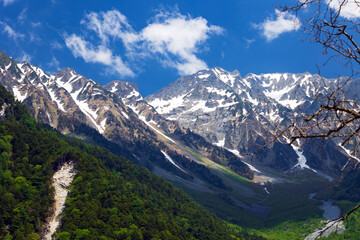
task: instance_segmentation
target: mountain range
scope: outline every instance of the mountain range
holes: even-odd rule
[[[233,214],[238,216],[238,209],[244,209],[257,217],[271,216],[272,206],[262,205],[269,197],[274,182],[292,182],[294,177],[298,180],[311,181],[315,177],[327,181],[340,176],[339,171],[349,158],[348,152],[332,139],[327,139],[323,142],[298,141],[289,146],[286,138],[282,137],[275,141],[276,131],[288,125],[295,117],[304,112],[312,112],[321,103],[316,97],[336,87],[336,79],[325,79],[316,74],[305,73],[299,74],[284,73],[266,74],[248,74],[243,78],[238,71],[229,72],[219,67],[203,70],[191,75],[182,77],[150,96],[142,97],[135,83],[120,81],[114,81],[101,86],[96,82],[77,73],[70,67],[49,75],[41,69],[27,62],[19,63],[0,50],[0,83],[28,108],[31,115],[39,122],[50,126],[65,135],[107,148],[115,154],[126,157],[134,163],[144,166],[154,173],[171,181],[177,186],[184,189],[205,206],[212,209],[219,215]],[[360,86],[352,80],[347,91],[350,97],[356,98],[356,91]],[[243,218],[249,216],[241,212]]]
[[[324,79],[320,75],[307,73],[297,74],[287,73],[263,74],[259,75],[251,74],[242,77],[238,71],[228,72],[221,68],[216,68],[204,70],[192,75],[183,77],[145,98],[148,103],[154,107],[156,111],[168,119],[178,121],[180,125],[190,129],[215,145],[225,148],[239,156],[245,156],[250,153],[257,152],[253,163],[260,167],[266,166],[277,170],[288,171],[295,168],[306,169],[331,173],[334,169],[339,170],[346,162],[348,157],[342,148],[330,139],[326,140],[321,151],[319,151],[320,147],[313,147],[313,141],[299,141],[290,146],[287,144],[287,140],[280,136],[279,141],[273,141],[276,136],[276,131],[287,126],[300,114],[313,112],[319,104],[318,95],[329,93],[329,89],[335,88],[338,79]],[[265,146],[260,152],[256,150]],[[354,90],[354,86],[350,87]]]
[[[152,174],[146,168],[135,165],[125,158],[114,155],[110,151],[62,135],[47,126],[39,123],[31,117],[24,105],[17,101],[4,87],[0,85],[0,104],[2,111],[0,115],[0,204],[0,238],[17,240],[26,239],[60,240],[73,239],[180,239],[263,239],[238,228],[231,229],[221,220],[203,208],[182,191],[174,187],[168,182]]]
[[[211,185],[224,186],[221,179],[206,167],[200,163],[194,152],[211,161],[221,164],[229,162],[226,167],[247,178],[253,178],[253,171],[236,156],[232,153],[220,147],[210,144],[201,137],[182,127],[176,122],[167,120],[160,115],[149,105],[143,100],[133,84],[122,82],[114,82],[102,87],[92,80],[79,75],[71,68],[64,69],[52,75],[47,74],[39,68],[26,62],[18,63],[1,51],[0,58],[0,83],[13,93],[15,98],[26,105],[31,115],[44,124],[48,124],[64,134],[68,134],[94,142],[108,146],[107,140],[116,145],[117,150],[122,155],[161,174],[172,177],[177,176],[192,181],[206,182]],[[102,140],[94,140],[102,137]]]

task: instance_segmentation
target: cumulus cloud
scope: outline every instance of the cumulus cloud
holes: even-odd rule
[[[0,25],[4,26],[3,27],[3,32],[7,34],[9,38],[11,38],[15,40],[19,39],[23,39],[25,36],[24,34],[18,33],[10,27],[7,23],[3,22],[0,22]]]
[[[3,2],[4,7],[5,7],[15,2],[17,0],[2,0]]]
[[[348,19],[359,18],[360,16],[360,0],[325,0],[325,1],[329,6],[331,8],[336,11],[338,11],[340,10],[340,16],[341,16]]]
[[[96,48],[90,43],[84,40],[80,37],[74,34],[73,34],[65,38],[66,45],[72,52],[75,57],[79,57],[83,58],[85,62],[94,63],[99,63],[103,64],[107,66],[112,70],[116,72],[121,76],[133,76],[134,74],[132,70],[128,66],[127,67],[119,56],[114,56],[111,50],[102,45]]]
[[[207,20],[201,17],[193,18],[176,13],[161,12],[154,18],[154,22],[151,23],[140,32],[137,41],[141,41],[145,50],[154,53],[159,54],[164,57],[163,62],[170,66],[175,67],[181,75],[191,74],[197,71],[207,68],[207,64],[196,56],[200,46],[208,39],[211,34],[220,34],[224,31],[222,27],[211,25],[209,27]]]
[[[286,12],[282,12],[276,9],[275,12],[277,16],[275,20],[268,18],[262,23],[255,26],[257,28],[261,30],[263,35],[266,39],[267,41],[271,41],[277,38],[282,34],[287,32],[296,31],[300,28],[301,24],[299,19],[294,15]]]
[[[112,68],[117,67],[116,72],[120,73],[121,68],[123,71],[122,76],[133,76],[134,74],[127,64],[123,62],[120,56],[115,56],[110,49],[118,40],[123,44],[124,54],[130,62],[140,58],[153,58],[159,60],[162,66],[176,68],[181,75],[190,74],[208,67],[207,64],[196,56],[210,35],[217,35],[223,33],[224,29],[218,26],[209,25],[206,19],[200,17],[194,18],[180,14],[178,11],[161,11],[155,17],[151,19],[147,26],[139,31],[134,30],[125,15],[117,10],[113,10],[105,12],[89,12],[80,23],[95,34],[101,42],[95,47],[78,36],[74,34],[65,38],[67,47],[73,52],[74,56],[81,57],[88,62],[96,62],[104,64]],[[95,57],[104,56],[101,60]]]

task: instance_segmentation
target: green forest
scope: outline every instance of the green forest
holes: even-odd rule
[[[70,190],[65,206],[60,227],[56,234],[56,239],[209,239],[263,239],[254,235],[249,235],[244,231],[234,231],[222,221],[196,203],[187,195],[164,180],[152,174],[146,169],[134,164],[122,157],[112,154],[108,150],[65,137],[47,126],[43,126],[35,121],[29,114],[24,106],[15,100],[12,95],[0,85],[0,104],[6,112],[1,116],[0,131],[0,239],[40,239],[44,224],[50,215],[53,202],[54,190],[51,186],[51,177],[57,169],[64,162],[71,161],[75,163],[76,175]]]
[[[249,230],[223,221],[203,208],[182,191],[172,186],[172,184],[152,174],[145,168],[138,166],[124,158],[114,154],[104,148],[85,143],[62,135],[47,125],[42,125],[30,116],[26,108],[11,95],[4,87],[0,86],[0,213],[0,239],[40,239],[45,224],[51,213],[54,202],[54,190],[51,185],[51,179],[54,173],[63,163],[72,161],[75,165],[76,175],[67,198],[61,221],[61,225],[55,235],[56,239],[62,240],[79,239],[225,239],[301,239],[320,225],[319,219],[309,219],[304,222],[286,222],[269,229]],[[354,239],[358,236],[360,223],[358,211],[345,222],[347,230],[340,235],[334,233],[327,239]],[[357,179],[357,174],[351,172],[332,194],[339,200],[348,193],[347,179]],[[356,180],[351,183],[358,184]],[[343,209],[345,213],[349,209]]]

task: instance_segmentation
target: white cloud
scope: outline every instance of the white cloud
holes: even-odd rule
[[[339,11],[340,7],[341,8],[340,12],[340,16],[341,16],[348,19],[357,18],[359,18],[360,16],[360,0],[325,0],[325,1],[329,6],[331,8],[336,11]]]
[[[218,26],[210,25],[209,27],[207,20],[201,17],[193,18],[181,14],[176,12],[161,12],[154,18],[154,22],[150,24],[141,31],[137,40],[138,41],[142,41],[142,44],[146,51],[153,53],[159,54],[164,58],[163,61],[169,66],[175,67],[181,75],[191,74],[197,71],[207,68],[207,64],[196,56],[200,46],[208,39],[211,34],[223,34],[224,29]]]
[[[255,27],[261,30],[263,35],[266,39],[267,41],[271,41],[277,38],[282,34],[287,32],[296,31],[300,28],[301,24],[299,19],[294,15],[287,12],[282,12],[276,9],[275,12],[277,16],[275,20],[268,18],[262,23],[258,25]]]
[[[41,26],[42,25],[41,22],[32,22],[30,23],[33,28],[36,28]]]
[[[96,32],[104,45],[108,42],[110,37],[120,39],[126,44],[129,42],[133,42],[137,35],[128,22],[126,16],[116,10],[110,10],[112,11],[102,12],[98,13],[92,12],[86,15],[85,19],[80,22],[88,27],[87,28]]]
[[[3,32],[7,34],[9,38],[11,38],[15,40],[24,38],[25,36],[24,34],[18,33],[11,28],[8,24],[4,22],[0,22],[0,25],[4,26],[3,27]]]
[[[2,0],[3,2],[4,7],[5,7],[15,2],[17,0]]]
[[[205,49],[204,44],[210,36],[223,33],[224,29],[220,27],[208,24],[207,20],[201,17],[195,18],[188,16],[181,15],[178,11],[162,11],[155,16],[148,25],[138,32],[133,29],[125,15],[115,9],[110,11],[97,13],[93,12],[88,13],[81,22],[88,29],[94,32],[100,40],[100,44],[96,48],[92,45],[76,35],[72,35],[66,39],[66,45],[73,52],[74,56],[81,57],[88,62],[96,62],[104,64],[112,68],[127,70],[125,76],[131,76],[135,74],[132,71],[122,60],[119,56],[114,56],[109,46],[114,46],[118,40],[122,42],[124,49],[124,54],[130,62],[145,58],[154,58],[160,61],[160,63],[167,67],[176,68],[181,75],[191,74],[202,69],[207,68],[207,64],[196,56],[199,51]],[[100,57],[100,55],[107,58],[95,60],[94,56]],[[92,57],[88,57],[89,52]],[[117,69],[116,72],[120,73]]]
[[[50,43],[51,47],[54,49],[59,50],[63,48],[63,45],[60,43],[56,41],[54,41]]]
[[[30,41],[33,42],[37,42],[37,43],[41,42],[41,40],[40,36],[35,33],[31,32],[29,32]]]
[[[243,38],[245,42],[245,48],[249,48],[255,41],[255,39],[253,39]]]
[[[51,60],[48,64],[49,67],[58,71],[59,69],[60,71],[60,62],[56,59],[57,58],[53,56]]]
[[[118,56],[114,56],[111,50],[106,47],[102,45],[96,48],[91,44],[80,37],[74,34],[65,37],[65,41],[66,45],[72,52],[75,57],[79,57],[83,58],[85,62],[96,63],[100,63],[105,65],[109,67],[111,71],[115,71],[121,76],[134,76],[133,71],[129,67],[125,65],[121,58]]]
[[[26,11],[27,13],[27,8],[24,8],[18,16],[17,18],[20,23],[23,24],[26,18],[27,18]]]
[[[24,52],[23,52],[22,56],[20,58],[20,62],[25,62],[23,61],[30,62],[31,62],[32,57],[28,54]]]

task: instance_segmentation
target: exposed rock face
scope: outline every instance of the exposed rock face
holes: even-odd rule
[[[244,154],[255,151],[261,146],[272,141],[277,126],[287,126],[292,118],[301,111],[311,112],[318,103],[314,100],[319,94],[326,93],[327,89],[323,86],[334,87],[336,83],[336,79],[323,79],[318,75],[312,75],[308,73],[298,74],[285,73],[281,74],[264,74],[258,75],[252,74],[242,77],[238,71],[228,72],[218,67],[212,69],[204,70],[192,75],[180,78],[152,95],[144,99],[151,105],[164,117],[169,120],[177,120],[181,126],[189,128],[213,144]],[[262,151],[258,152],[255,158],[256,163],[284,171],[291,169],[295,166],[302,167],[298,163],[299,157],[292,147],[277,142],[269,145]],[[330,171],[334,168],[339,169],[339,166],[345,163],[344,159],[345,155],[334,143],[333,150],[340,158],[333,158],[329,155],[325,156],[326,165],[319,166],[323,160],[318,151],[311,159],[313,167],[318,170]],[[302,149],[305,156],[310,156],[313,151],[309,147]]]
[[[330,221],[321,229],[316,230],[315,232],[305,237],[305,240],[313,240],[317,239],[321,237],[329,237],[332,232],[336,232],[338,234],[342,234],[346,229],[344,224],[343,221],[336,222],[332,221]]]
[[[65,134],[88,135],[101,135],[113,144],[117,144],[117,148],[121,150],[120,154],[149,168],[159,167],[176,175],[189,180],[199,177],[200,172],[192,171],[182,171],[175,165],[185,165],[189,167],[188,161],[193,161],[193,165],[201,162],[193,154],[189,154],[180,146],[184,143],[179,143],[171,137],[178,138],[187,131],[176,122],[167,120],[159,114],[148,104],[144,101],[138,91],[136,84],[118,81],[110,83],[103,87],[93,81],[78,74],[71,68],[64,69],[52,75],[47,74],[39,68],[26,62],[18,63],[4,53],[0,51],[0,83],[13,93],[17,100],[22,101],[28,108],[31,114],[39,121],[50,125]],[[199,146],[193,143],[194,151],[211,160],[226,164],[227,158],[232,157],[238,166],[232,170],[243,176],[252,178],[252,171],[233,154],[210,144],[205,141],[210,147]],[[163,152],[176,157],[180,163],[173,164],[166,157]],[[215,174],[211,170],[207,175]],[[201,163],[200,169],[205,166]],[[97,143],[98,138],[92,142]]]
[[[170,119],[166,119],[161,115],[150,105],[146,102],[138,92],[137,84],[119,81],[112,81],[103,87],[114,93],[119,97],[120,97],[127,107],[131,108],[139,117],[143,121],[154,130],[159,129],[166,135],[174,137],[175,139],[179,139],[185,145],[199,152],[204,156],[215,162],[226,165],[233,171],[248,178],[252,178],[253,173],[249,169],[238,157],[222,148],[211,144],[202,137],[189,131],[186,127],[181,127],[178,122]],[[229,162],[228,159],[232,159]]]
[[[64,207],[67,196],[69,191],[68,188],[72,182],[76,174],[73,162],[64,163],[59,170],[54,173],[52,180],[52,185],[54,188],[54,202],[53,211],[54,211],[45,227],[44,235],[42,239],[47,240],[51,240],[53,235],[60,224],[60,216]]]

